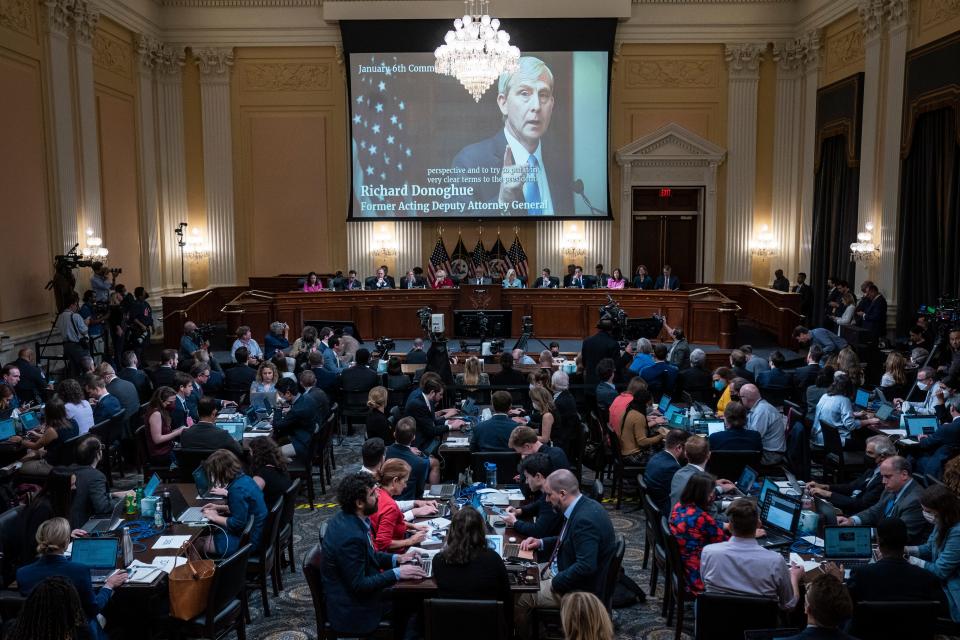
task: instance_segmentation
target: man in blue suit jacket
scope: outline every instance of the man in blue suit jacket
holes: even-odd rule
[[[396,498],[400,500],[418,500],[423,494],[424,487],[428,479],[432,482],[439,479],[439,461],[435,458],[425,456],[413,450],[412,446],[416,433],[416,426],[413,418],[407,417],[399,420],[395,428],[395,442],[387,447],[385,451],[385,459],[391,459],[395,458],[405,461],[411,468],[411,473],[403,492]],[[428,478],[432,474],[433,478]]]
[[[787,389],[793,385],[793,380],[791,374],[783,369],[786,359],[782,353],[778,350],[771,354],[768,361],[770,366],[770,369],[759,372],[756,377],[756,383],[758,387],[764,388]]]
[[[642,369],[639,374],[647,383],[653,397],[658,397],[664,393],[669,394],[673,392],[678,371],[677,367],[667,362],[668,352],[667,346],[661,343],[654,346],[654,363]]]
[[[659,290],[679,290],[679,280],[677,276],[672,275],[672,269],[670,265],[664,265],[663,268],[662,275],[657,278],[654,289]]]
[[[517,424],[508,414],[512,402],[512,398],[509,392],[501,390],[492,394],[492,401],[493,415],[487,420],[481,422],[476,426],[471,435],[470,450],[475,452],[482,451],[512,451],[509,442],[510,437]]]
[[[452,429],[458,428],[464,423],[459,420],[452,420],[449,427],[445,423],[446,417],[437,417],[434,411],[434,407],[443,397],[444,387],[438,380],[429,380],[420,387],[419,391],[415,389],[408,398],[404,410],[405,415],[414,419],[417,426],[417,436],[414,446],[428,454],[432,453],[438,445],[440,437]]]
[[[647,487],[647,493],[663,514],[669,517],[671,483],[674,475],[681,467],[680,461],[683,457],[684,443],[692,435],[688,432],[672,428],[668,433],[664,442],[664,450],[659,452],[650,458],[645,469],[644,477]]]
[[[400,580],[424,578],[425,574],[418,565],[410,564],[416,556],[416,552],[410,552],[402,556],[375,551],[371,541],[371,527],[368,517],[377,511],[378,492],[374,478],[369,473],[360,472],[344,477],[337,489],[337,499],[341,510],[329,520],[322,542],[322,564],[320,570],[326,601],[326,615],[334,631],[341,635],[367,635],[373,632],[381,621],[389,612],[389,603],[385,601],[386,589]],[[394,622],[395,628],[403,628],[398,620]]]
[[[339,337],[335,336],[331,336],[328,341],[329,348],[325,349],[322,353],[323,364],[323,368],[329,372],[335,374],[339,374],[346,367],[340,362],[339,357],[343,350]]]
[[[99,423],[108,419],[119,413],[124,413],[124,409],[118,398],[108,393],[106,388],[106,384],[103,378],[97,375],[89,374],[84,382],[85,390],[93,405],[93,413],[94,423]]]
[[[318,408],[311,397],[306,394],[300,394],[298,385],[296,381],[288,378],[281,378],[276,385],[277,396],[290,407],[284,412],[279,406],[275,410],[272,424],[275,436],[288,436],[290,443],[282,447],[281,451],[286,457],[291,458],[295,456],[301,461],[309,465],[310,461],[307,459],[310,442],[319,419]]]
[[[610,358],[602,358],[596,368],[596,375],[599,381],[596,387],[596,394],[597,404],[599,408],[608,411],[618,394],[614,381],[616,370],[616,364],[614,360]]]
[[[924,452],[917,457],[918,471],[940,478],[943,464],[960,450],[960,396],[955,395],[947,399],[944,404],[952,419],[950,423],[942,424],[932,436],[920,436],[919,448]]]
[[[869,300],[869,304],[864,311],[858,312],[859,319],[862,327],[871,333],[875,338],[885,337],[886,331],[887,309],[887,300],[880,294],[876,284],[872,284],[867,287],[866,296]]]
[[[746,429],[747,417],[747,412],[743,404],[731,402],[727,404],[724,414],[725,427],[724,431],[715,433],[708,437],[711,451],[751,451],[762,452],[762,438],[760,432]]]

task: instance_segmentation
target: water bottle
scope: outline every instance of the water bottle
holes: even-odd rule
[[[154,511],[154,528],[161,530],[165,528],[165,524],[163,518],[163,510],[161,506],[157,504]]]
[[[134,559],[133,543],[130,532],[129,527],[123,527],[122,536],[123,567],[127,567],[132,563]]]
[[[172,507],[170,493],[169,491],[164,491],[163,495],[162,504],[162,518],[164,523],[172,522]]]
[[[136,508],[139,509],[141,508],[143,497],[144,499],[144,491],[142,486],[138,485],[135,492],[135,500]]]
[[[496,487],[497,483],[497,464],[490,462],[484,463],[486,475],[486,483],[487,487],[492,488]]]

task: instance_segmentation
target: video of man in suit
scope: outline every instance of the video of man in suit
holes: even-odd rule
[[[607,217],[608,119],[608,53],[604,51],[524,52],[515,70],[501,75],[476,103],[456,79],[435,73],[433,53],[355,53],[349,55],[353,200],[351,217],[361,219],[407,218],[578,217]]]

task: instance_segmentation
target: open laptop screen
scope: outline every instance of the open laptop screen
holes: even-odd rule
[[[793,534],[798,521],[801,508],[800,501],[780,493],[768,493],[761,512],[761,519],[765,526],[773,528],[789,535]]]
[[[671,405],[672,398],[668,394],[663,394],[657,406],[658,410],[663,414],[666,412]]]
[[[736,484],[737,488],[744,494],[748,493],[757,479],[758,474],[755,470],[748,466],[745,466],[741,475]]]
[[[863,388],[859,388],[856,393],[854,404],[860,407],[867,407],[869,403],[871,395],[870,392]]]
[[[939,425],[939,422],[936,416],[927,416],[906,416],[905,419],[908,435],[915,438],[921,435],[934,433]]]
[[[114,537],[91,537],[89,538],[79,538],[73,541],[71,561],[83,564],[95,569],[106,569],[115,568],[118,548],[118,539]]]
[[[833,557],[840,558],[872,558],[871,533],[871,528],[866,526],[827,526],[824,532],[824,555],[829,558]]]

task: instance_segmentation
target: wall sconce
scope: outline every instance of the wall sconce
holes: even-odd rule
[[[189,260],[196,262],[202,260],[209,256],[211,249],[210,244],[197,228],[193,228],[185,241],[184,253]]]
[[[84,259],[105,262],[109,252],[103,245],[102,237],[95,236],[92,228],[88,228],[86,231],[85,247],[82,249],[81,254]]]
[[[872,233],[875,225],[871,222],[867,222],[865,226],[865,231],[857,233],[857,241],[850,244],[850,258],[851,262],[872,263],[879,259],[879,246],[874,244]]]
[[[384,232],[382,232],[377,235],[372,252],[373,255],[379,258],[385,258],[392,257],[397,255],[397,248],[396,243]]]
[[[578,232],[576,224],[572,224],[568,232],[563,241],[563,246],[560,248],[564,256],[581,257],[585,256],[587,252],[583,238]]]
[[[750,249],[751,255],[760,259],[765,260],[776,255],[776,242],[770,229],[766,224],[761,227],[760,233],[755,236],[750,244]]]

